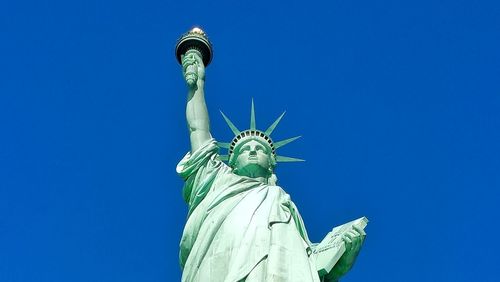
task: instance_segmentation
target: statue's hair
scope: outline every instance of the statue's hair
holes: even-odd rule
[[[277,184],[278,179],[277,178],[276,174],[272,173],[270,177],[268,179],[268,184],[274,186],[278,185]]]

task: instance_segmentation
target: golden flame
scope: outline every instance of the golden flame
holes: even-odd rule
[[[195,27],[191,29],[190,32],[191,33],[196,33],[201,35],[205,35],[205,32],[201,29],[199,27]]]

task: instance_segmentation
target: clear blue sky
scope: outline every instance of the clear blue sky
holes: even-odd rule
[[[282,164],[277,169],[280,182],[299,208],[312,239],[318,242],[332,227],[364,215],[370,218],[367,240],[355,266],[344,281],[499,281],[495,273],[500,245],[497,238],[500,194],[500,4],[496,1],[421,1],[220,1],[3,1],[0,7],[0,282],[51,281],[179,281],[178,245],[187,211],[181,196],[182,180],[175,174],[175,165],[190,147],[184,115],[186,90],[173,49],[178,36],[196,24],[206,29],[214,45],[215,55],[207,71],[206,92],[214,137],[224,142],[233,137],[218,113],[220,108],[241,128],[248,126],[251,97],[255,98],[258,127],[266,128],[284,109],[288,112],[273,136],[279,139],[300,135],[304,137],[281,150],[281,154],[307,159],[306,163]]]

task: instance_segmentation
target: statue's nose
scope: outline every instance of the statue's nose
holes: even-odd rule
[[[251,150],[249,154],[249,155],[253,156],[257,155],[256,150]]]

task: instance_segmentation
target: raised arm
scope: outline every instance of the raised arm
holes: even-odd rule
[[[210,133],[209,118],[206,104],[204,96],[205,68],[200,53],[195,50],[189,50],[182,58],[183,74],[188,87],[188,97],[187,101],[186,114],[190,137],[191,147],[191,152],[193,152],[206,142],[212,138]]]

